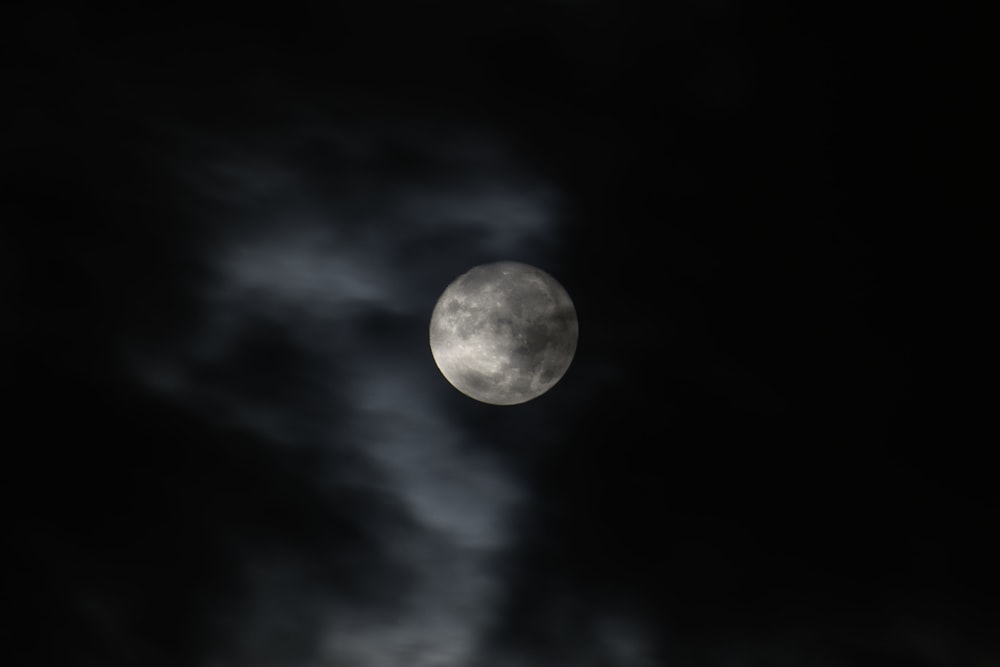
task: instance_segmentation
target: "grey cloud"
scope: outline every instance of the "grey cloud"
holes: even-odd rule
[[[457,134],[387,125],[286,132],[258,144],[214,142],[211,154],[184,166],[182,179],[193,192],[192,214],[205,224],[205,241],[200,256],[213,279],[199,296],[201,317],[185,343],[135,354],[135,371],[149,385],[195,410],[210,407],[215,418],[261,434],[279,447],[347,447],[365,466],[319,465],[314,471],[319,487],[360,489],[375,501],[399,507],[408,519],[403,524],[359,507],[360,519],[392,563],[409,573],[410,583],[388,601],[373,607],[338,600],[336,589],[312,581],[295,558],[276,561],[252,550],[244,554],[247,604],[230,612],[220,631],[213,665],[255,664],[445,667],[492,663],[481,652],[504,591],[495,560],[516,543],[509,521],[519,510],[525,489],[447,404],[452,391],[434,369],[426,339],[428,319],[436,297],[455,276],[483,260],[510,258],[544,265],[558,226],[558,192],[518,164],[499,138],[476,130]],[[296,374],[275,370],[281,389],[250,396],[244,382],[227,380],[244,366],[263,363],[259,356],[241,360],[239,349],[260,330],[280,339],[298,361]],[[356,185],[355,192],[331,176],[330,188],[317,174],[316,163]],[[402,168],[395,163],[400,152],[408,155]],[[296,157],[307,144],[310,158]]]

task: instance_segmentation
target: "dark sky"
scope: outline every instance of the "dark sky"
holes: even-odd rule
[[[37,8],[9,17],[4,64],[2,283],[5,394],[2,477],[8,582],[1,597],[17,616],[1,645],[31,665],[254,667],[788,667],[1000,665],[995,408],[988,322],[994,306],[996,117],[988,112],[997,82],[977,15],[954,3],[896,13],[865,5],[690,0],[641,11],[633,2],[362,2],[210,13],[127,5],[115,10]],[[446,284],[476,264],[501,260],[527,261],[554,275],[573,297],[581,324],[576,360],[558,386],[532,402],[505,408],[478,403],[456,392],[435,368],[426,338],[431,309]]]

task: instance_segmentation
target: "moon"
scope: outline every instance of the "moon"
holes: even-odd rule
[[[505,261],[476,266],[460,276],[447,286],[437,302],[430,321],[430,346],[435,363],[448,382],[465,395],[481,402],[496,405],[512,405],[527,402],[547,392],[563,377],[573,360],[578,340],[578,322],[575,308],[566,290],[550,275],[541,269],[519,262]]]

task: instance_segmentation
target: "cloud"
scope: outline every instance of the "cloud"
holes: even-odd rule
[[[211,279],[198,296],[200,316],[183,339],[135,346],[136,375],[170,399],[268,439],[277,448],[347,449],[365,465],[319,465],[313,470],[318,487],[362,490],[373,503],[395,506],[404,520],[358,506],[358,519],[408,583],[373,606],[340,600],[336,589],[317,580],[312,559],[249,548],[241,553],[247,601],[220,623],[212,665],[322,665],[444,667],[488,664],[480,654],[506,588],[495,562],[518,541],[509,521],[523,506],[525,489],[488,445],[491,436],[474,429],[454,411],[454,394],[435,369],[426,339],[430,312],[440,291],[457,275],[482,260],[517,259],[545,266],[559,226],[558,192],[520,165],[497,135],[456,125],[449,129],[378,123],[350,127],[285,128],[272,137],[196,142],[180,177],[192,191],[191,214],[203,225],[204,242],[198,256]],[[358,562],[359,571],[388,565]]]

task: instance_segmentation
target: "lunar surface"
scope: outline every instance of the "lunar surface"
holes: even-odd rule
[[[561,379],[569,367],[575,353],[578,335],[578,323],[575,308],[568,294],[551,275],[533,266],[516,262],[498,262],[478,266],[461,275],[446,288],[436,304],[430,323],[430,347],[436,364],[446,379],[463,394],[482,402],[497,405],[512,405],[526,402],[546,392]]]

